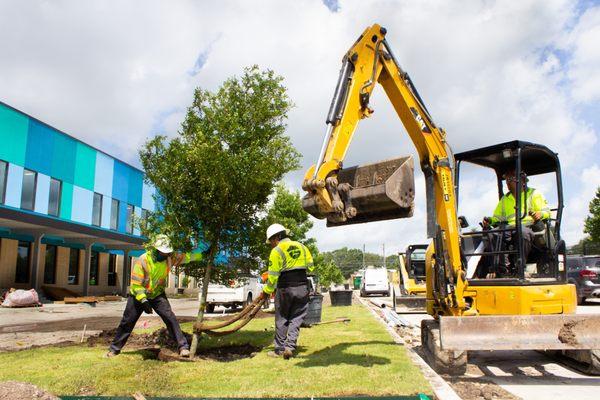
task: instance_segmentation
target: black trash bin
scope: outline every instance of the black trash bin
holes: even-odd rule
[[[322,322],[321,321],[323,296],[320,294],[314,294],[309,296],[309,304],[307,313],[302,324],[303,327],[308,327],[316,323]]]
[[[330,297],[332,306],[349,306],[352,304],[352,300],[353,290],[330,290]]]

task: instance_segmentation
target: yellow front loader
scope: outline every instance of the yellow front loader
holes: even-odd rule
[[[559,236],[562,213],[562,187],[559,160],[555,153],[544,146],[520,141],[509,142],[454,155],[448,145],[446,133],[436,125],[407,73],[401,68],[385,38],[387,30],[376,24],[364,31],[344,56],[338,82],[327,118],[327,130],[317,162],[306,172],[302,187],[307,192],[302,205],[313,216],[327,220],[328,227],[412,216],[415,198],[412,157],[404,157],[359,167],[343,168],[343,161],[358,122],[373,113],[369,99],[376,84],[381,85],[416,148],[419,159],[417,164],[424,173],[426,186],[427,235],[432,241],[426,260],[426,309],[435,318],[422,324],[422,344],[433,366],[443,372],[461,374],[466,370],[467,351],[527,349],[560,351],[577,359],[588,373],[597,373],[600,369],[600,343],[600,318],[592,315],[575,315],[576,297],[574,286],[567,283],[564,263],[565,243]],[[479,245],[487,240],[490,231],[462,232],[457,213],[460,163],[488,169],[495,173],[501,197],[503,172],[515,168],[517,175],[555,174],[558,202],[551,219],[547,221],[532,259],[525,258],[521,234],[522,216],[516,220],[516,226],[502,226],[498,233],[510,232],[516,239],[509,248],[503,244],[483,252]],[[515,267],[512,274],[489,280],[484,272],[485,259],[493,270],[508,256]],[[516,210],[522,209],[518,200]]]

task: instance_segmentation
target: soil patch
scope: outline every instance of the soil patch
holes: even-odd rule
[[[573,328],[578,323],[574,321],[570,322],[564,324],[559,331],[558,336],[559,341],[566,344],[573,345],[577,345],[578,343],[575,333],[573,332]]]
[[[0,382],[0,400],[30,400],[34,399],[45,400],[60,400],[59,398],[41,389],[34,385],[27,383],[12,381],[7,381],[3,382]]]
[[[516,400],[520,399],[496,384],[479,378],[477,380],[468,378],[458,378],[445,376],[444,378],[448,381],[461,399],[466,400],[490,400],[494,399],[511,400]]]
[[[125,349],[142,350],[146,351],[146,357],[150,359],[157,359],[163,361],[190,361],[190,358],[181,358],[178,354],[178,345],[170,336],[166,327],[147,334],[132,334],[128,340]],[[223,362],[233,361],[244,358],[253,357],[262,348],[249,344],[223,346],[200,349],[195,360],[211,360]],[[90,338],[87,342],[89,346],[103,345],[108,346],[114,337],[116,329],[103,332],[99,337]],[[191,343],[192,335],[184,332],[188,343]]]

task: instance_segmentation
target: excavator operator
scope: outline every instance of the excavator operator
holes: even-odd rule
[[[485,217],[482,222],[483,230],[491,230],[493,239],[489,241],[489,246],[496,241],[496,246],[501,245],[500,241],[504,241],[507,246],[512,247],[516,245],[514,231],[494,232],[491,227],[515,228],[516,224],[517,213],[516,206],[517,183],[516,170],[510,169],[503,176],[509,191],[501,197],[491,217]],[[523,255],[526,260],[534,243],[534,232],[539,230],[539,222],[550,218],[550,210],[547,201],[541,191],[526,185],[529,180],[523,171],[521,177],[522,188],[519,215],[523,215],[523,208],[526,207],[527,213],[521,220],[524,253]],[[515,275],[514,261],[507,254],[503,254],[503,262],[499,263],[499,271],[488,271],[486,278],[504,277]]]

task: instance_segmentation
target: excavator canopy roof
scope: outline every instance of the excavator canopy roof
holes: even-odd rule
[[[464,161],[491,168],[495,170],[499,176],[509,170],[515,168],[518,149],[521,149],[521,169],[528,175],[536,175],[546,173],[553,173],[560,170],[560,166],[558,155],[543,145],[522,141],[512,141],[459,153],[454,155],[457,162]]]

